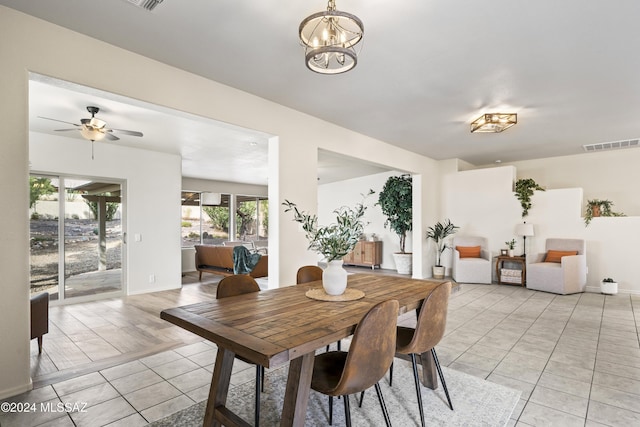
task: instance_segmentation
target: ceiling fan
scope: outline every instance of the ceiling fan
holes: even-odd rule
[[[143,137],[143,132],[108,128],[106,122],[94,116],[100,111],[99,107],[91,106],[87,106],[87,111],[91,114],[91,118],[82,119],[80,120],[81,124],[73,123],[51,118],[37,116],[41,118],[68,124],[75,126],[75,128],[63,129],[55,129],[55,131],[79,131],[85,139],[92,141],[99,141],[106,138],[112,141],[116,141],[120,139],[112,133],[116,132],[132,136]]]
[[[116,141],[120,139],[112,133],[117,132],[127,135],[140,137],[144,136],[142,132],[128,130],[108,128],[106,122],[94,116],[100,111],[99,107],[91,106],[87,106],[87,111],[91,114],[91,118],[80,119],[81,124],[73,123],[51,118],[39,116],[37,117],[68,124],[75,126],[75,128],[63,129],[55,129],[55,131],[79,131],[84,138],[91,141],[92,153],[92,159],[94,159],[94,149],[93,145],[94,141],[99,141],[106,138],[112,141]]]

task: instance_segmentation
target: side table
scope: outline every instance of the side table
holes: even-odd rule
[[[501,255],[496,257],[496,275],[498,284],[516,284],[522,286],[526,286],[526,258],[521,256],[515,256],[513,257]],[[509,263],[518,264],[520,268],[519,269],[509,268],[504,268],[504,265]]]

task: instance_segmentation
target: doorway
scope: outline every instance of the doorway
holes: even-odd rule
[[[84,301],[106,296],[110,297],[123,295],[124,283],[123,261],[124,257],[123,184],[117,180],[97,180],[88,178],[34,174],[29,178],[30,192],[30,284],[31,295],[49,291],[51,301]]]

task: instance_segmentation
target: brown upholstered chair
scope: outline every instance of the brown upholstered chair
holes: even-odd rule
[[[297,272],[296,281],[297,284],[303,284],[315,281],[323,280],[322,279],[323,270],[319,267],[314,265],[308,265],[299,268]]]
[[[246,275],[232,275],[224,278],[218,283],[216,293],[216,298],[219,299],[260,291],[259,286],[253,277]],[[259,427],[260,409],[260,395],[264,378],[264,367],[260,365],[256,365],[255,407],[255,426]],[[246,363],[254,363],[236,354],[236,358]]]
[[[363,391],[371,387],[375,386],[387,426],[390,426],[390,420],[378,381],[382,378],[389,368],[393,360],[396,346],[396,328],[399,303],[395,299],[379,303],[370,309],[357,326],[348,352],[338,351],[327,352],[315,356],[311,385],[312,389],[329,396],[329,425],[333,420],[333,396],[344,396],[346,426],[351,426],[349,395]]]
[[[417,324],[415,329],[401,326],[397,327],[397,336],[396,353],[410,355],[413,367],[414,379],[422,425],[425,426],[424,415],[416,359],[416,355],[431,351],[435,365],[451,410],[453,410],[452,404],[443,374],[436,354],[435,347],[441,340],[445,331],[448,302],[451,290],[451,282],[445,282],[436,287],[424,300],[421,307],[417,313]]]
[[[412,362],[415,386],[422,426],[425,427],[424,413],[417,367],[416,356],[426,352],[431,351],[433,359],[451,410],[453,410],[452,404],[443,374],[436,354],[435,347],[443,337],[445,330],[448,302],[451,290],[451,282],[444,282],[431,291],[424,300],[420,308],[417,312],[417,323],[416,328],[397,326],[396,354],[409,355]],[[392,383],[393,373],[393,365],[390,367],[390,384]],[[360,405],[362,404],[363,394],[361,394]]]
[[[49,294],[45,292],[31,298],[30,303],[31,329],[31,339],[37,338],[39,354],[43,353],[42,352],[43,335],[48,333]]]

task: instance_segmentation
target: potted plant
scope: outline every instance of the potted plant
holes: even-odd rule
[[[613,202],[609,200],[592,199],[588,200],[584,217],[585,227],[589,225],[593,217],[608,216],[606,217],[619,216],[624,216],[624,214],[622,213],[612,211]]]
[[[456,232],[460,227],[453,225],[448,218],[444,223],[438,222],[433,226],[428,228],[426,238],[434,240],[436,247],[436,262],[433,268],[433,278],[438,279],[444,278],[445,274],[445,267],[441,265],[441,255],[447,247],[445,244],[445,239]]]
[[[513,257],[514,255],[514,251],[516,243],[516,241],[517,240],[513,239],[504,243],[507,245],[508,251],[508,255],[509,257]]]
[[[540,186],[531,178],[525,179],[520,179],[516,181],[515,186],[515,191],[516,197],[520,202],[522,209],[522,216],[523,218],[527,216],[529,210],[532,206],[531,197],[534,193],[534,190],[545,191],[545,189]]]
[[[286,208],[285,212],[293,211],[294,221],[301,224],[309,244],[308,248],[323,256],[327,262],[327,267],[323,273],[323,287],[328,295],[340,295],[345,292],[347,281],[347,273],[342,267],[342,258],[354,249],[364,230],[363,217],[367,208],[364,203],[360,203],[354,208],[344,206],[333,211],[336,216],[336,222],[325,226],[319,226],[317,215],[312,215],[304,211],[300,211],[295,203],[286,200],[283,204]]]
[[[401,274],[410,274],[412,270],[412,254],[405,252],[406,234],[412,230],[412,180],[411,176],[406,174],[399,176],[392,176],[388,178],[382,190],[379,194],[377,203],[386,217],[384,227],[388,227],[398,235],[399,239],[400,252],[394,253],[394,259],[396,266],[397,272]]]
[[[601,285],[601,293],[606,294],[613,295],[618,293],[618,283],[611,278],[606,278],[602,280]]]

